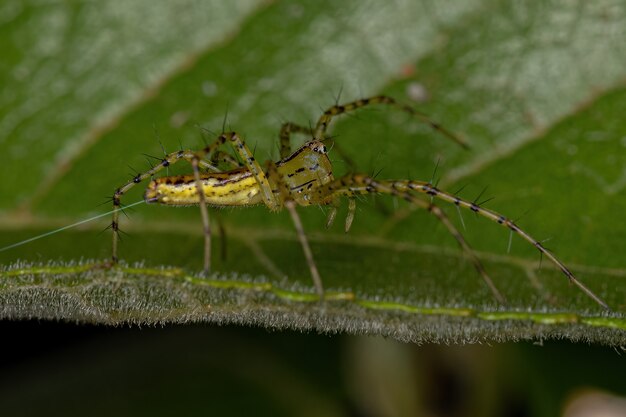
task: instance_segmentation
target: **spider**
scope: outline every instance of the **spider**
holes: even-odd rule
[[[407,105],[401,104],[391,97],[380,95],[330,107],[319,118],[314,127],[306,127],[293,123],[283,123],[280,132],[280,160],[276,162],[269,160],[262,167],[237,132],[223,132],[215,142],[198,151],[182,150],[168,154],[155,166],[143,173],[138,174],[123,186],[116,189],[113,196],[112,241],[112,265],[118,263],[119,215],[122,196],[130,189],[167,167],[183,160],[191,164],[194,174],[162,177],[150,180],[144,197],[146,202],[176,206],[199,205],[201,214],[204,236],[204,272],[210,272],[211,260],[211,231],[207,206],[215,207],[264,205],[271,211],[288,210],[295,227],[317,294],[323,300],[324,288],[296,207],[314,205],[331,206],[326,226],[333,224],[342,196],[348,199],[348,211],[345,221],[345,232],[349,231],[355,215],[357,196],[365,194],[386,194],[404,199],[411,205],[426,210],[437,218],[455,239],[499,302],[504,304],[505,300],[464,238],[440,207],[433,201],[440,200],[471,211],[507,228],[531,244],[561,270],[568,279],[602,307],[608,309],[607,304],[576,278],[570,270],[538,241],[505,216],[438,188],[429,182],[412,180],[380,180],[364,174],[348,174],[340,178],[334,178],[325,142],[329,139],[326,133],[332,120],[338,116],[370,105],[381,104],[391,106],[406,112],[463,147],[468,148],[465,142],[426,115]],[[292,153],[290,136],[295,133],[308,135],[312,138]],[[244,164],[219,148],[226,143],[230,143]],[[231,169],[221,172],[217,167],[218,162],[227,163]]]

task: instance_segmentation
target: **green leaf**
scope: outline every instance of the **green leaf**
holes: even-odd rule
[[[0,96],[0,144],[4,157],[0,246],[106,211],[97,205],[129,179],[129,167],[141,171],[148,167],[143,154],[162,155],[157,136],[167,150],[201,147],[196,123],[218,132],[224,124],[242,134],[259,159],[277,159],[277,133],[282,122],[313,123],[341,91],[341,102],[383,93],[412,104],[471,143],[471,151],[463,150],[408,115],[385,107],[366,109],[333,125],[335,176],[349,171],[339,148],[364,172],[380,172],[379,178],[431,179],[436,164],[439,187],[472,200],[488,185],[483,198],[496,197],[485,206],[513,218],[536,239],[554,238],[546,244],[587,285],[613,308],[607,314],[544,259],[542,265],[534,247],[515,237],[508,255],[508,232],[497,224],[462,212],[465,230],[454,208],[440,203],[475,250],[508,303],[500,306],[447,231],[430,215],[387,196],[361,200],[352,231],[344,236],[341,223],[324,231],[325,215],[315,208],[300,209],[328,295],[324,304],[316,303],[306,263],[287,214],[271,214],[264,208],[210,211],[225,226],[227,258],[218,256],[223,241],[216,239],[213,277],[200,278],[202,239],[198,208],[135,207],[121,226],[131,235],[122,242],[121,255],[129,266],[111,271],[90,268],[91,259],[106,259],[110,253],[105,221],[0,253],[4,264],[1,292],[3,317],[35,317],[107,323],[142,323],[204,321],[251,323],[265,326],[383,334],[403,340],[465,341],[557,337],[617,344],[625,342],[626,225],[618,219],[626,209],[626,123],[623,117],[626,110],[626,6],[599,2],[565,5],[547,1],[522,5],[505,2],[411,2],[401,5],[364,2],[204,3],[178,1],[165,4],[111,2],[103,9],[84,3],[5,5],[0,8],[3,92]],[[127,204],[141,199],[141,186],[124,196]],[[181,162],[170,172],[190,172]]]

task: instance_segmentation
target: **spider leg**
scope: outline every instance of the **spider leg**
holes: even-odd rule
[[[448,130],[433,120],[427,115],[416,110],[413,107],[399,103],[391,97],[381,95],[373,97],[361,99],[341,105],[335,105],[327,109],[320,117],[315,127],[314,136],[315,140],[322,140],[330,123],[333,118],[345,113],[351,112],[370,105],[379,104],[384,104],[395,107],[411,115],[423,123],[427,124],[432,128],[464,148],[468,149],[469,147],[467,143],[457,135]]]
[[[406,190],[401,190],[394,187],[392,182],[375,180],[370,177],[362,175],[348,175],[327,185],[321,193],[329,192],[336,196],[342,195],[352,197],[360,194],[381,193],[401,197],[411,204],[424,209],[432,214],[446,227],[449,232],[455,239],[465,254],[470,260],[487,285],[498,302],[502,304],[506,304],[506,299],[499,291],[486,271],[480,260],[475,254],[467,242],[445,213],[435,204],[419,199]],[[349,211],[350,222],[352,221],[356,204],[352,203],[352,207]],[[354,198],[350,198],[350,202],[354,202]],[[346,227],[349,224],[347,218]]]
[[[217,221],[218,227],[218,232],[220,237],[221,247],[221,259],[224,263],[227,259],[227,234],[225,229],[224,224],[220,216],[215,216]]]
[[[254,176],[262,191],[264,203],[271,210],[278,210],[279,204],[276,200],[266,176],[262,169],[243,140],[234,132],[222,133],[214,143],[206,147],[201,151],[196,153],[194,158],[191,160],[193,168],[199,202],[202,218],[205,241],[204,260],[204,269],[206,273],[210,272],[211,256],[211,232],[206,199],[203,189],[198,166],[204,157],[210,156],[214,160],[221,160],[231,165],[240,165],[236,160],[229,155],[217,149],[228,140],[234,148],[245,162],[245,166]]]
[[[204,270],[207,275],[210,271],[211,259],[211,231],[208,210],[206,202],[206,197],[204,193],[199,170],[199,157],[194,157],[191,162],[193,169],[198,197],[199,197],[199,205],[203,224],[204,242]]]
[[[483,208],[476,204],[462,199],[452,194],[438,189],[428,182],[407,180],[387,181],[378,181],[363,175],[350,175],[325,186],[330,189],[334,187],[361,190],[368,192],[380,192],[390,194],[399,193],[403,196],[411,192],[419,192],[469,210],[507,228],[520,236],[535,247],[541,254],[546,256],[553,264],[557,266],[568,279],[572,283],[602,307],[608,310],[608,305],[598,296],[579,280],[575,276],[563,263],[544,247],[541,243],[519,227],[510,219],[494,211]]]
[[[285,122],[281,127],[279,135],[280,139],[280,158],[283,159],[287,158],[292,153],[291,146],[291,133],[299,133],[307,135],[313,137],[313,129],[309,127],[305,127],[291,122]]]
[[[231,155],[225,152],[217,150],[213,153],[211,157],[211,163],[217,166],[220,162],[228,165],[232,169],[239,168],[244,165],[239,162]]]
[[[121,206],[121,200],[122,196],[135,186],[145,180],[150,178],[160,171],[182,160],[192,163],[193,160],[198,158],[197,153],[190,150],[182,150],[165,155],[160,163],[143,173],[139,173],[124,185],[116,189],[112,198],[114,211],[113,212],[111,225],[112,233],[112,251],[111,262],[114,266],[118,261],[119,222],[119,213]],[[198,159],[198,166],[211,171],[219,172],[218,168],[206,161]]]
[[[541,255],[545,255],[552,263],[558,267],[571,283],[575,285],[591,298],[605,309],[609,309],[608,305],[579,280],[575,276],[564,264],[542,245],[542,243],[517,226],[513,221],[502,215],[494,211],[480,207],[480,205],[461,199],[454,195],[440,190],[426,182],[416,181],[402,181],[397,185],[401,187],[403,182],[406,187],[412,190],[430,195],[474,212],[509,229],[511,232],[519,234],[522,238],[537,248]]]
[[[284,204],[289,212],[297,232],[297,234],[307,261],[316,290],[321,300],[323,299],[324,293],[322,282],[309,245],[303,227],[301,220],[296,209],[296,203],[292,200],[288,200]]]
[[[217,161],[222,161],[232,165],[240,165],[233,157],[217,149],[228,140],[246,163],[246,167],[253,173],[263,192],[265,204],[272,210],[276,210],[280,207],[272,192],[268,181],[263,171],[245,144],[235,132],[221,134],[216,141],[197,152],[186,150],[182,150],[166,155],[160,163],[142,174],[138,174],[130,181],[121,187],[115,190],[112,200],[114,209],[111,227],[113,231],[112,246],[112,264],[116,264],[118,260],[119,222],[119,210],[121,206],[121,197],[137,184],[151,177],[163,169],[182,160],[189,162],[193,167],[202,219],[205,239],[204,262],[204,270],[209,273],[211,260],[211,233],[206,198],[202,190],[199,168],[219,172],[218,168],[204,159],[208,156]]]
[[[204,148],[202,152],[203,155],[212,155],[220,145],[228,141],[239,155],[244,162],[245,167],[250,171],[255,178],[261,189],[261,194],[264,204],[272,211],[276,211],[280,209],[280,202],[276,199],[266,175],[248,147],[236,132],[228,132],[220,135],[215,143]]]
[[[267,161],[267,172],[269,177],[278,187],[278,194],[285,207],[289,212],[293,222],[300,242],[307,262],[316,291],[322,301],[324,296],[324,291],[321,279],[307,238],[299,215],[296,209],[296,203],[291,197],[290,191],[278,173],[276,166],[272,161]]]
[[[197,154],[198,158],[192,160],[192,164],[196,161],[201,161],[203,157],[210,156],[213,163],[223,162],[233,167],[239,167],[242,165],[230,155],[217,149],[228,140],[244,162],[245,166],[253,175],[261,188],[264,202],[270,210],[278,210],[280,205],[273,193],[270,185],[264,172],[245,143],[235,131],[221,134],[215,142],[205,148]],[[202,184],[197,166],[194,166],[194,174],[199,198],[204,230],[205,240],[205,271],[209,271],[210,267],[211,249],[211,235],[210,224],[208,220],[208,211],[206,207],[206,198],[202,189]],[[220,233],[223,238],[225,236],[224,229],[220,225]],[[223,246],[223,255],[225,258],[225,246]],[[225,239],[222,244],[225,245]]]
[[[231,155],[222,151],[218,150],[213,153],[211,157],[211,164],[216,166],[220,163],[226,164],[230,169],[234,169],[242,167],[244,165],[239,162]],[[214,211],[214,217],[217,221],[220,245],[220,257],[222,261],[226,261],[227,257],[227,237],[226,230],[222,221],[221,217]]]
[[[193,169],[201,214],[203,224],[204,244],[204,262],[203,269],[206,274],[210,273],[212,250],[211,252],[212,242],[212,235],[211,228],[206,200],[200,176],[199,165],[204,155],[202,155],[195,158],[191,161]],[[232,156],[225,152],[216,149],[211,156],[211,162],[215,164],[222,162],[226,163],[233,168],[241,166]],[[226,246],[225,231],[220,221],[219,224],[220,239],[222,251],[222,258],[225,259],[226,255]]]

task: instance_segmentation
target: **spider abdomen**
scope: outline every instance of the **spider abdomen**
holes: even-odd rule
[[[201,181],[206,203],[212,206],[250,206],[262,203],[261,190],[256,180],[248,170],[243,169],[226,172],[202,174]],[[146,202],[150,203],[154,202],[166,205],[183,206],[198,205],[200,201],[198,194],[194,175],[182,175],[157,178],[149,183],[144,196]]]

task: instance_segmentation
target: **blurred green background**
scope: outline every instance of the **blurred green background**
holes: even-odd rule
[[[473,149],[464,151],[406,115],[383,108],[365,110],[336,124],[336,142],[364,173],[382,170],[380,177],[430,179],[439,160],[440,187],[473,199],[487,185],[486,197],[496,196],[487,206],[515,218],[538,239],[553,238],[547,245],[623,318],[626,296],[626,224],[620,218],[626,210],[626,5],[623,1],[514,3],[503,1],[251,1],[7,1],[0,2],[0,146],[3,156],[0,202],[0,247],[109,209],[100,204],[135,171],[148,167],[144,154],[160,156],[159,138],[168,151],[202,144],[198,124],[219,133],[226,113],[228,126],[244,135],[260,160],[278,157],[277,132],[282,121],[310,123],[341,94],[342,102],[383,92],[410,103],[469,140]],[[468,415],[559,415],[572,397],[595,390],[626,395],[622,350],[562,343],[448,347],[406,345],[374,338],[272,332],[242,327],[185,326],[146,330],[4,322],[3,403],[24,414],[76,414],[87,406],[91,414],[149,414]],[[498,307],[470,265],[458,256],[454,241],[429,215],[417,212],[394,218],[392,212],[407,213],[407,207],[389,198],[362,201],[350,236],[343,237],[341,222],[329,231],[322,230],[325,218],[318,209],[301,210],[325,284],[332,289],[350,289],[358,294],[419,305],[465,306],[489,311]],[[547,265],[537,273],[538,257],[532,247],[517,239],[507,256],[508,233],[495,225],[465,213],[466,235],[514,309],[600,314],[599,309]],[[217,270],[268,277],[280,283],[249,250],[256,243],[291,283],[311,284],[287,214],[274,215],[261,208],[217,212],[229,234],[227,260],[216,259]],[[199,269],[202,241],[197,210],[139,206],[122,225],[130,233],[121,246],[125,260]],[[100,233],[107,221],[0,254],[0,262],[97,259],[109,257],[109,235]],[[53,408],[36,409],[32,397],[47,398]],[[337,173],[348,172],[347,164],[335,155]],[[127,203],[141,199],[139,186],[125,198]],[[458,339],[464,328],[444,329]],[[454,210],[447,210],[459,228],[461,224]]]

